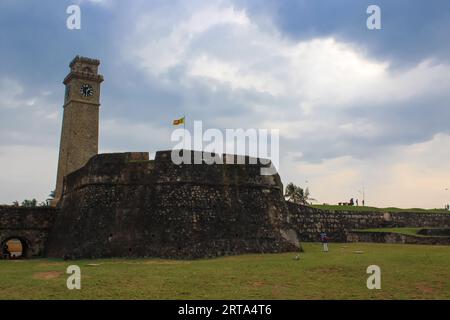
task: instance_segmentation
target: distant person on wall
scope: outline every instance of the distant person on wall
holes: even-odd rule
[[[354,200],[352,197],[349,202],[350,206],[353,206],[354,204]]]
[[[328,252],[328,239],[329,241],[327,234],[324,232],[323,231],[320,235],[322,244],[323,246],[323,250],[324,252]]]
[[[357,198],[356,201],[356,206],[359,206],[359,203]]]
[[[364,198],[362,201],[362,206],[366,205],[365,204]]]

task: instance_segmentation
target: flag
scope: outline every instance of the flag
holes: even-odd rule
[[[184,124],[185,122],[185,118],[183,115],[183,117],[179,119],[173,120],[173,125],[177,125]]]

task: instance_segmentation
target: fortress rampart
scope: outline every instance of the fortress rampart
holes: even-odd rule
[[[8,206],[0,206],[0,240],[2,244],[12,238],[18,238],[25,245],[25,257],[42,257],[47,250],[52,256],[61,257],[139,256],[181,258],[196,258],[250,252],[277,252],[296,249],[295,241],[319,241],[319,233],[325,230],[334,242],[366,241],[371,242],[401,242],[414,243],[417,239],[400,235],[364,233],[351,232],[356,229],[388,227],[417,227],[450,228],[450,213],[411,212],[383,213],[377,212],[331,212],[285,202],[280,195],[277,179],[267,181],[269,192],[264,183],[256,185],[253,178],[244,181],[242,176],[233,178],[233,169],[226,174],[227,180],[238,181],[247,188],[238,185],[214,184],[213,179],[202,183],[194,177],[189,184],[184,184],[193,173],[182,172],[168,170],[160,179],[153,180],[156,160],[149,160],[146,153],[128,153],[124,154],[101,155],[82,171],[76,172],[67,179],[67,202],[59,209],[45,207],[31,208]],[[448,238],[443,240],[432,238],[429,243],[448,243]],[[227,202],[222,203],[225,199],[224,190],[228,190]],[[177,178],[168,178],[177,172]],[[66,244],[72,251],[65,250]],[[248,201],[241,207],[241,201]],[[50,232],[52,239],[48,242]]]
[[[53,225],[55,217],[57,216],[58,210],[47,207],[40,207],[32,208],[9,206],[0,206],[0,248],[2,248],[5,242],[13,238],[19,239],[22,243],[23,247],[23,253],[25,257],[38,257],[44,254],[45,247],[47,240],[48,233]]]
[[[351,230],[358,229],[393,227],[431,227],[450,228],[450,213],[412,212],[365,212],[345,211],[326,211],[310,207],[295,205],[297,204],[287,203],[289,209],[288,222],[298,233],[300,241],[320,241],[319,232],[326,232],[333,241],[338,242],[345,242],[349,239],[348,235]]]
[[[194,258],[218,256],[228,254],[278,252],[297,250],[298,244],[295,233],[283,229],[283,220],[288,211],[282,195],[282,185],[278,175],[264,176],[260,174],[261,164],[195,164],[175,165],[171,160],[171,151],[161,151],[156,153],[155,160],[148,160],[147,153],[127,153],[103,154],[95,156],[82,168],[67,176],[64,183],[63,198],[59,205],[60,211],[49,238],[48,256],[73,258],[86,257],[138,256],[150,256],[176,258]]]

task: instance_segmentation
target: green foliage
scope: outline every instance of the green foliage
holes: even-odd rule
[[[33,198],[34,199],[30,200],[26,199],[22,201],[21,206],[26,207],[37,207],[37,203],[38,204],[37,200]]]
[[[402,228],[377,228],[361,229],[357,229],[354,231],[361,232],[372,232],[391,233],[395,233],[407,235],[417,237],[439,237],[441,236],[431,235],[424,235],[417,233],[421,230],[425,228],[410,228],[404,227]],[[427,227],[426,229],[434,229],[436,228],[431,228]]]
[[[304,191],[304,189],[298,186],[297,186],[291,182],[286,186],[285,195],[286,200],[297,204],[302,204],[304,205],[309,204],[310,201],[314,201],[316,199],[310,198],[310,192],[308,188],[308,186]]]
[[[323,205],[315,204],[310,206],[312,207],[328,211],[333,211],[337,212],[341,211],[356,212],[388,212],[392,213],[397,212],[412,212],[435,213],[450,213],[450,211],[443,209],[434,209],[412,208],[407,209],[392,207],[382,208],[366,206],[350,206],[328,205]]]
[[[28,199],[23,200],[19,205],[19,203],[18,201],[14,201],[12,205],[16,207],[22,206],[23,207],[29,208],[42,207],[48,207],[49,205],[49,200],[52,200],[50,199],[46,200],[48,201],[39,202],[35,199],[34,198],[30,200]]]
[[[354,231],[363,232],[375,232],[392,233],[396,233],[414,236],[423,237],[423,236],[418,234],[418,232],[423,228],[372,228],[368,229],[358,229]]]

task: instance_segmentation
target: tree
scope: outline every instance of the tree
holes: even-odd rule
[[[305,199],[308,204],[308,200],[310,204],[314,201],[316,201],[316,199],[311,197],[310,196],[310,192],[308,187],[306,187],[304,194]]]
[[[37,201],[36,199],[28,200],[27,199],[22,201],[21,206],[26,207],[36,207],[37,205]]]
[[[49,198],[46,199],[45,206],[50,206],[52,201],[55,199],[55,194],[56,194],[55,192],[57,191],[53,190],[51,192],[50,190]]]
[[[54,199],[55,197],[55,190],[52,190],[49,195],[49,199]]]
[[[285,196],[286,200],[294,203],[299,204],[305,205],[310,203],[307,201],[313,201],[316,199],[310,198],[310,192],[308,188],[304,189],[298,186],[297,186],[291,182],[286,187]]]

